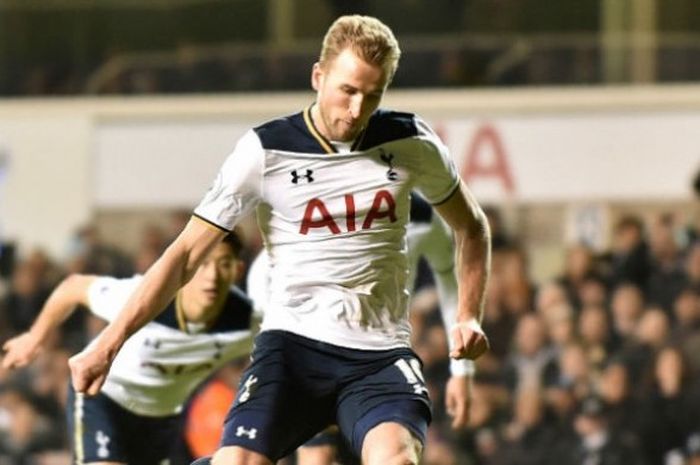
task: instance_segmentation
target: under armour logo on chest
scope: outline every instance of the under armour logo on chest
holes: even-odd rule
[[[312,177],[313,171],[314,170],[306,169],[306,174],[304,174],[300,175],[296,170],[291,171],[292,181],[290,181],[294,184],[298,184],[301,178],[302,179],[306,179],[306,181],[310,183],[314,181],[314,178]]]
[[[386,174],[387,180],[394,181],[398,179],[398,173],[394,170],[393,161],[394,155],[390,153],[387,154],[383,149],[380,149],[380,156],[381,160],[385,162],[389,167]]]

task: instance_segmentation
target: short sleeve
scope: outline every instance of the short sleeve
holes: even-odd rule
[[[421,149],[415,179],[415,189],[433,205],[437,205],[448,199],[456,190],[459,186],[460,180],[453,162],[446,147],[430,127],[420,118],[416,117],[417,135]]]
[[[264,151],[258,137],[251,129],[239,141],[234,150],[227,158],[217,175],[211,187],[194,211],[195,215],[208,222],[224,230],[232,230],[239,220],[256,207],[260,199]]]
[[[100,277],[94,280],[88,289],[88,303],[90,311],[99,317],[107,321],[113,321],[122,309],[133,292],[141,281],[141,276],[136,276],[128,279],[118,279],[110,277]]]

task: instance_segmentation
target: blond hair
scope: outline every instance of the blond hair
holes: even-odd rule
[[[349,47],[358,56],[368,63],[381,66],[387,71],[388,83],[392,79],[396,71],[401,53],[398,42],[390,28],[374,17],[357,15],[340,16],[330,27],[325,35],[319,60],[320,66],[325,66],[336,58],[343,51]]]

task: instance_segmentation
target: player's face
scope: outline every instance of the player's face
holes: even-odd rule
[[[351,49],[345,49],[335,59],[323,66],[318,63],[314,65],[312,76],[312,84],[317,93],[317,103],[312,114],[317,129],[329,140],[345,142],[354,140],[366,125],[372,113],[377,109],[388,83],[387,72],[380,66],[369,64],[359,57]]]
[[[230,246],[221,242],[207,257],[204,262],[200,265],[192,279],[183,287],[183,296],[187,306],[187,311],[192,320],[196,320],[199,315],[194,314],[200,312],[205,312],[211,309],[217,310],[219,304],[225,300],[230,286],[238,279],[241,269],[241,262],[235,256]]]

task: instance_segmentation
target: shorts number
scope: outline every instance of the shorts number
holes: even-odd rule
[[[406,379],[409,384],[424,383],[424,378],[422,374],[420,365],[417,359],[400,359],[395,362],[395,366],[400,370]]]

